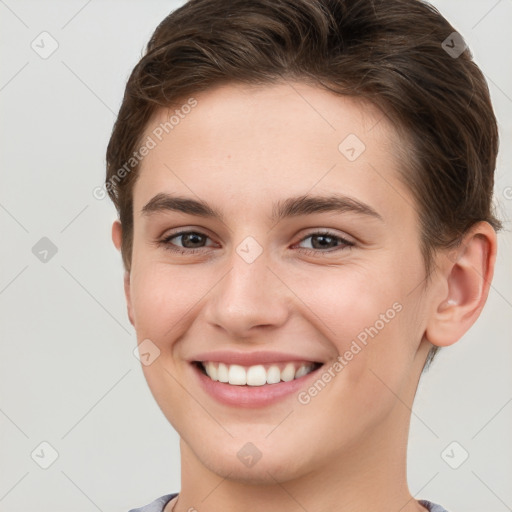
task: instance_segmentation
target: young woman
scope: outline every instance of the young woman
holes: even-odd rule
[[[420,376],[439,348],[456,343],[477,319],[486,300],[494,268],[498,222],[490,206],[498,141],[497,128],[486,83],[460,36],[434,8],[418,0],[192,0],[168,16],[156,30],[130,78],[108,148],[106,188],[120,213],[111,234],[123,257],[128,314],[137,334],[144,374],[157,403],[180,437],[182,481],[179,493],[167,494],[137,512],[309,511],[445,511],[440,505],[411,497],[406,478],[406,451],[411,409]]]

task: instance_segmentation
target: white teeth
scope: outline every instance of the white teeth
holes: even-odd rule
[[[295,373],[295,379],[299,378],[307,374],[308,372],[308,368],[305,366],[300,366]],[[211,378],[214,380],[215,380],[213,377]]]
[[[265,368],[261,365],[256,365],[258,366],[253,366],[248,369],[246,373],[247,377],[246,379],[247,385],[252,386],[260,386],[266,384],[267,374]]]
[[[267,372],[267,376],[266,380],[267,384],[272,384],[279,383],[281,379],[281,374],[280,370],[278,366],[273,365],[269,368]]]
[[[229,380],[229,384],[234,385],[247,385],[247,373],[243,367],[238,365],[230,365],[228,374]]]
[[[218,382],[227,383],[229,380],[228,371],[228,367],[223,363],[219,363],[217,371]],[[208,369],[206,368],[207,373],[208,373]],[[211,377],[209,374],[208,375]]]
[[[211,379],[215,381],[218,381],[218,371],[214,363],[210,362],[209,362],[207,363],[206,364],[206,370]]]
[[[288,382],[293,380],[295,376],[295,368],[293,364],[294,363],[288,363],[284,369],[281,373],[281,380]]]
[[[226,365],[225,363],[203,362],[203,366],[207,375],[213,380],[234,385],[262,386],[266,384],[276,384],[282,381],[287,382],[303,377],[312,371],[316,366],[311,363],[300,364],[288,363],[282,369],[277,365],[274,364],[267,368],[263,365],[255,365],[247,368],[240,365]]]

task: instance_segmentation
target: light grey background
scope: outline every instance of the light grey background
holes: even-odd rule
[[[105,150],[127,78],[157,24],[182,1],[54,1],[0,0],[0,31],[2,59],[0,70],[0,99],[2,134],[0,206],[0,336],[0,511],[81,512],[105,511],[122,512],[180,488],[178,438],[153,400],[133,351],[137,341],[126,314],[122,285],[122,263],[109,238],[115,211],[108,199],[96,200],[91,192],[104,181]],[[439,502],[453,512],[503,512],[512,509],[512,374],[511,370],[512,290],[510,215],[512,208],[512,104],[511,37],[512,0],[437,1],[433,2],[465,38],[488,79],[500,127],[502,141],[496,180],[496,203],[507,230],[499,235],[499,259],[488,303],[476,325],[455,346],[443,349],[420,385],[412,418],[408,474],[411,492],[417,497]],[[31,250],[42,237],[50,238],[58,252],[44,264]],[[39,52],[50,51],[53,38],[58,44],[57,50],[45,60],[30,46],[34,40]],[[51,448],[41,442],[49,443],[59,456],[46,470],[38,465],[51,462]],[[466,449],[470,456],[457,470],[449,467],[459,462]]]

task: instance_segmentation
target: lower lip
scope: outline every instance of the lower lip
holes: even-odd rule
[[[288,382],[282,382],[274,384],[268,384],[260,386],[240,386],[214,381],[207,376],[194,364],[192,364],[193,369],[199,379],[201,385],[207,393],[221,403],[233,406],[247,408],[252,408],[263,407],[277,402],[293,394],[297,394],[300,390],[304,388],[306,381],[313,377],[322,367],[318,368],[306,375]]]

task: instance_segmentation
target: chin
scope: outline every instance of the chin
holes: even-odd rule
[[[221,477],[244,484],[257,485],[273,485],[277,482],[285,482],[299,477],[311,471],[311,464],[303,458],[297,459],[297,446],[282,447],[273,446],[267,441],[266,446],[262,446],[264,442],[259,443],[260,448],[258,448],[258,442],[252,443],[246,439],[242,440],[238,439],[233,439],[222,447],[202,444],[193,450],[197,459],[205,468]]]

